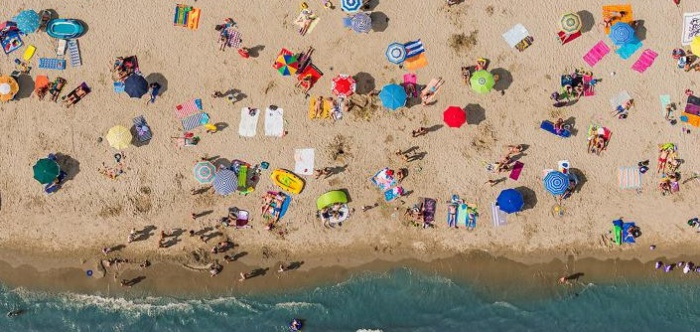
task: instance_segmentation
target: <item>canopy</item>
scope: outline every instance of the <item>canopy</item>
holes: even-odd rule
[[[0,101],[5,102],[12,100],[17,92],[19,91],[19,86],[16,80],[10,76],[5,75],[0,77]]]
[[[213,187],[216,192],[221,195],[225,196],[235,192],[238,186],[238,182],[236,174],[232,171],[227,169],[222,169],[216,173],[215,177],[213,181]]]
[[[137,74],[132,74],[125,80],[124,85],[124,91],[132,98],[140,98],[148,92],[148,83],[146,79],[142,76]]]
[[[394,42],[388,46],[385,54],[390,63],[398,64],[402,63],[405,59],[406,55],[406,49],[404,45],[399,43]]]
[[[32,10],[25,10],[20,12],[17,16],[13,18],[13,21],[17,23],[17,26],[19,30],[26,34],[32,33],[38,30],[40,23],[41,19],[39,15],[36,11]]]
[[[354,13],[359,11],[362,5],[362,0],[341,0],[341,10],[342,10],[348,13]]]
[[[358,33],[368,33],[372,28],[372,21],[370,15],[367,13],[362,12],[357,14],[353,15],[351,21],[351,26],[354,31]]]
[[[317,202],[316,202],[318,210],[321,210],[331,205],[338,203],[344,204],[348,202],[347,196],[345,192],[338,190],[333,190],[335,191],[330,191],[318,197]]]
[[[627,23],[622,22],[618,22],[611,27],[609,36],[612,42],[616,45],[623,45],[633,43],[635,43],[639,41],[635,35],[634,29]]]
[[[343,74],[340,74],[332,80],[332,92],[337,96],[343,98],[349,97],[354,93],[356,88],[356,84],[355,80],[351,77]]]
[[[197,181],[202,184],[208,184],[213,183],[216,171],[216,167],[212,163],[208,161],[200,161],[195,165],[193,170],[194,176]]]
[[[443,113],[443,120],[449,127],[458,128],[465,123],[467,118],[466,113],[461,107],[455,106],[449,106]]]
[[[489,92],[494,88],[495,82],[493,75],[489,72],[485,70],[479,70],[472,74],[470,81],[472,89],[478,93],[484,94]]]
[[[696,55],[700,55],[700,35],[698,35],[693,38],[690,45],[692,53]]]
[[[285,52],[281,52],[273,66],[276,69],[284,76],[288,76],[296,74],[299,67],[299,64],[297,59],[294,55],[290,54],[286,54]]]
[[[55,180],[58,176],[60,172],[60,168],[56,161],[48,158],[44,158],[37,161],[37,162],[33,167],[34,177],[39,183],[43,184],[47,184]]]
[[[130,144],[132,140],[132,135],[129,129],[125,127],[120,125],[116,125],[109,130],[106,136],[108,143],[114,148],[119,150],[127,148]]]
[[[496,202],[499,208],[503,211],[507,213],[513,213],[521,211],[524,205],[524,201],[523,197],[521,193],[514,189],[506,189],[500,193],[498,197]]]
[[[561,21],[561,29],[568,34],[576,33],[576,32],[580,31],[582,26],[581,19],[579,15],[574,13],[567,13],[562,16]]]
[[[569,177],[565,174],[561,172],[557,171],[551,171],[544,176],[543,182],[545,189],[553,195],[557,196],[562,195],[565,193],[569,185]]]
[[[399,85],[395,84],[389,84],[384,86],[379,94],[379,97],[384,107],[385,107],[391,110],[395,110],[406,105],[407,95],[403,87]]]

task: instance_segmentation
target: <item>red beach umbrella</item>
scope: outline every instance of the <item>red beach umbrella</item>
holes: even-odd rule
[[[332,80],[332,91],[336,96],[344,98],[351,96],[355,92],[356,84],[355,80],[351,77],[347,75],[340,74]]]
[[[443,112],[443,119],[447,126],[455,128],[459,128],[466,122],[467,118],[466,112],[460,107],[456,106],[450,106]]]

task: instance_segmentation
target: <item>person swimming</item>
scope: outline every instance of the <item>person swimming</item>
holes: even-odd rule
[[[657,270],[661,268],[663,266],[663,262],[661,261],[657,261],[655,264],[655,269],[657,269]]]
[[[21,309],[16,309],[18,310],[14,310],[7,313],[7,317],[9,317],[11,318],[19,316],[25,313],[25,310]]]
[[[674,266],[673,264],[668,264],[670,265],[666,265],[664,269],[664,272],[669,273],[667,272],[671,272]]]

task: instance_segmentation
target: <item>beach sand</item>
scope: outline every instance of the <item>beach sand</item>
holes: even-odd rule
[[[30,74],[67,78],[64,94],[85,81],[93,91],[71,109],[29,96],[33,83],[23,78],[19,101],[0,105],[0,248],[53,257],[70,257],[73,261],[99,259],[103,247],[124,244],[131,228],[155,227],[148,239],[132,243],[109,257],[147,257],[154,261],[207,263],[224,255],[208,256],[211,245],[183,233],[172,248],[157,249],[158,234],[161,230],[213,228],[231,205],[252,212],[252,230],[217,229],[237,243],[234,252],[252,253],[243,266],[224,266],[228,274],[262,266],[276,270],[277,262],[305,261],[314,266],[360,265],[394,254],[428,261],[481,249],[493,255],[535,256],[545,261],[569,257],[663,255],[646,250],[651,243],[675,256],[698,250],[697,233],[684,223],[697,212],[696,180],[682,186],[680,193],[664,197],[656,190],[655,160],[657,144],[675,142],[685,163],[679,168],[684,177],[691,175],[699,161],[696,132],[685,135],[662,119],[658,95],[668,94],[679,103],[686,88],[694,88],[693,73],[680,72],[667,54],[679,45],[681,13],[695,11],[689,1],[678,10],[671,1],[632,1],[635,18],[644,20],[644,46],[661,54],[654,65],[643,75],[629,69],[637,56],[624,61],[612,52],[591,70],[600,79],[595,97],[586,97],[571,107],[554,109],[548,96],[559,87],[559,75],[586,66],[581,57],[599,40],[609,41],[600,25],[602,1],[589,1],[584,5],[513,0],[507,5],[469,2],[448,8],[441,2],[383,0],[372,9],[377,31],[360,35],[342,28],[341,10],[324,10],[317,1],[308,3],[321,19],[313,32],[300,37],[292,23],[299,10],[295,2],[262,3],[201,1],[192,4],[203,10],[198,31],[171,26],[174,3],[160,1],[144,3],[116,1],[90,2],[26,1],[26,9],[54,8],[62,18],[76,18],[88,23],[88,32],[79,39],[83,65],[60,72],[34,68]],[[446,82],[432,107],[419,105],[389,113],[380,106],[364,113],[346,113],[341,121],[308,120],[308,100],[294,88],[295,79],[281,76],[271,66],[282,47],[298,52],[314,46],[313,63],[325,74],[310,94],[329,96],[331,79],[339,73],[358,76],[358,95],[401,80],[405,71],[387,62],[384,55],[387,44],[420,39],[425,45],[429,66],[417,72],[419,84],[441,76]],[[316,167],[348,167],[341,173],[321,181],[306,176],[306,189],[294,198],[281,226],[285,236],[265,230],[259,213],[261,193],[274,188],[265,170],[255,192],[247,196],[191,195],[191,191],[202,187],[192,177],[192,168],[202,155],[244,160],[254,165],[266,160],[274,168],[294,169],[294,148],[316,148]],[[134,116],[145,115],[155,134],[149,145],[125,149],[127,172],[114,181],[96,172],[103,162],[111,162],[116,151],[99,139],[115,124],[129,126]],[[113,92],[110,69],[115,57],[136,54],[144,76],[159,74],[168,81],[153,105]],[[226,128],[212,135],[194,130],[203,140],[195,147],[177,148],[171,138],[183,134],[173,107],[199,97],[214,123],[226,123]],[[552,168],[564,158],[585,176],[579,191],[566,201],[564,217],[551,216],[555,199],[542,188],[542,170]],[[284,108],[286,137],[265,137],[260,123],[257,138],[241,138],[236,132],[242,107],[264,108],[272,104]],[[347,189],[355,212],[341,228],[327,230],[315,216],[315,198],[332,189]],[[65,155],[69,179],[59,192],[48,197],[32,176],[32,164],[52,151]],[[484,171],[485,163],[498,160],[507,144],[527,144],[521,178],[490,187],[482,183],[497,177]],[[460,67],[473,64],[478,56],[491,59],[490,69],[501,73],[504,93],[476,94],[460,80]],[[381,167],[408,168],[409,174],[402,184],[412,194],[388,205],[368,179]],[[473,232],[446,228],[446,201],[454,193],[479,206],[478,228]],[[509,216],[506,227],[493,227],[489,206],[506,187],[525,190],[526,210]],[[425,230],[407,226],[400,215],[421,196],[437,199],[437,228]],[[254,50],[250,59],[242,59],[235,50],[217,51],[217,32],[212,28],[230,16],[237,22],[245,45]],[[605,241],[614,218],[636,221],[643,233],[634,248],[613,246]],[[581,11],[588,30],[576,41],[561,47],[556,37],[561,13]],[[642,192],[618,189],[617,169],[651,159],[652,170],[644,176]],[[442,111],[450,104],[468,108],[468,124],[458,129],[443,127],[422,137],[410,138],[412,129],[442,125]],[[586,153],[586,130],[590,123],[602,123],[615,133],[607,151],[600,156]],[[500,34],[521,22],[536,41],[522,54],[508,47]],[[574,118],[578,135],[562,140],[538,128],[541,119]],[[625,89],[637,102],[626,121],[611,117],[609,99]],[[35,58],[55,56],[55,42],[43,33],[28,35],[23,41],[38,48]],[[404,164],[392,152],[414,146],[428,153],[422,160]],[[238,89],[246,98],[233,104],[209,97],[215,90]],[[18,51],[0,62],[0,72],[9,74]],[[450,44],[460,33],[473,40],[460,48]],[[3,6],[0,14],[7,19],[23,8]],[[333,161],[332,154],[339,143],[343,146],[344,156]],[[376,203],[380,206],[364,213],[359,208]],[[190,213],[212,212],[193,221]],[[40,265],[34,258],[22,264]]]

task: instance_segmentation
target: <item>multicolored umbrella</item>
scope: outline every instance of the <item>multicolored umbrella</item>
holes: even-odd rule
[[[398,64],[402,63],[406,57],[406,49],[404,45],[400,43],[394,42],[388,46],[385,54],[387,58],[391,63]]]
[[[522,194],[518,191],[514,189],[506,189],[500,193],[496,201],[496,203],[499,209],[507,213],[513,213],[521,211],[524,205],[524,200]]]
[[[350,96],[355,92],[356,88],[356,82],[351,76],[340,74],[332,80],[332,92],[337,96],[342,98],[346,98]]]
[[[142,76],[137,74],[131,74],[124,82],[124,92],[132,98],[140,98],[148,92],[148,83],[146,79]]]
[[[484,94],[489,92],[494,88],[495,82],[493,75],[489,72],[485,70],[479,70],[472,74],[470,81],[472,89],[478,93]]]
[[[19,90],[19,86],[16,80],[10,76],[5,75],[0,77],[0,101],[5,102],[12,100],[16,94]]]
[[[447,126],[454,128],[458,128],[466,122],[467,118],[466,112],[461,107],[455,106],[449,106],[443,113],[443,119]]]
[[[622,22],[618,22],[611,27],[609,36],[612,42],[616,45],[623,45],[631,43],[635,43],[639,41],[636,36],[633,28],[629,24]]]
[[[193,170],[194,176],[197,181],[202,184],[209,184],[213,182],[215,178],[216,168],[211,162],[207,161],[201,161],[195,165]]]
[[[370,15],[367,13],[362,12],[357,14],[353,15],[351,21],[351,26],[354,31],[358,33],[368,33],[372,28],[372,21]]]
[[[34,177],[38,182],[42,184],[46,184],[50,183],[55,180],[58,176],[60,172],[60,168],[56,161],[48,158],[44,158],[37,161],[37,162],[33,167]]]
[[[108,143],[114,148],[119,150],[127,148],[131,143],[133,137],[129,129],[125,127],[120,125],[116,125],[109,130],[106,136]]]
[[[406,105],[407,95],[404,88],[402,86],[395,84],[389,84],[384,86],[379,94],[379,97],[384,107],[385,107],[391,110],[395,110]]]
[[[25,34],[33,33],[38,30],[40,23],[41,19],[39,15],[36,11],[32,10],[25,10],[20,12],[17,16],[13,18],[13,21],[17,23],[17,28]]]
[[[359,11],[362,5],[362,0],[341,0],[341,10],[342,10],[348,13],[354,13]]]
[[[561,172],[557,171],[551,171],[545,175],[543,180],[544,188],[553,195],[557,196],[562,195],[565,193],[569,185],[569,177],[565,174]]]
[[[571,34],[580,31],[582,26],[581,19],[579,15],[574,13],[567,13],[562,16],[561,21],[561,29],[568,34]]]
[[[288,76],[296,74],[299,67],[298,59],[294,55],[281,53],[278,57],[273,67],[279,71],[283,76]]]
[[[236,174],[232,171],[228,169],[222,169],[216,173],[215,177],[213,181],[213,187],[216,192],[221,195],[225,196],[235,192],[237,188],[238,183]]]

